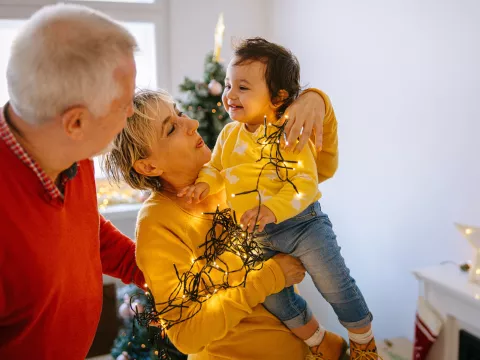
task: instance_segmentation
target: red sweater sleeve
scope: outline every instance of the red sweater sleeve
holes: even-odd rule
[[[102,268],[104,274],[121,279],[126,284],[133,283],[139,287],[143,287],[145,283],[143,273],[137,268],[135,257],[135,243],[123,234],[100,214],[100,248]]]

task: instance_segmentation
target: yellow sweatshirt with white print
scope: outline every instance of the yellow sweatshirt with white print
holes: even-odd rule
[[[338,153],[337,124],[334,112],[329,99],[324,92],[314,89],[310,89],[322,95],[326,106],[326,112],[323,125],[323,149],[318,155],[311,141],[298,155],[291,152],[281,151],[286,166],[294,169],[288,171],[288,179],[295,185],[296,189],[285,179],[285,170],[271,164],[265,165],[269,162],[270,146],[277,148],[275,144],[264,146],[259,141],[265,134],[265,129],[262,124],[254,133],[248,131],[243,123],[233,122],[226,125],[218,137],[210,162],[203,167],[196,182],[207,182],[210,186],[210,193],[213,194],[225,188],[227,196],[227,203],[235,211],[238,221],[245,211],[249,210],[259,205],[259,196],[262,205],[266,206],[275,214],[277,224],[303,211],[306,207],[320,198],[321,194],[317,184],[333,176],[338,166]],[[267,136],[278,129],[275,126],[267,126]],[[258,182],[258,192],[239,195],[237,194],[257,189]]]

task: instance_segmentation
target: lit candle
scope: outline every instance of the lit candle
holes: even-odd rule
[[[220,13],[218,21],[216,26],[214,39],[215,37],[215,46],[214,50],[213,59],[215,62],[219,62],[220,58],[220,53],[222,45],[225,26],[224,27],[223,13]]]

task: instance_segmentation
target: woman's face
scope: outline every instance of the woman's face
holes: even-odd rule
[[[157,114],[154,115],[155,121],[156,139],[152,145],[150,160],[154,161],[161,171],[160,176],[166,180],[173,179],[180,182],[184,179],[196,178],[202,166],[210,160],[211,156],[211,151],[205,144],[202,138],[196,131],[199,125],[198,121],[191,119],[176,108],[174,103],[170,103],[165,101],[160,101],[156,107]]]

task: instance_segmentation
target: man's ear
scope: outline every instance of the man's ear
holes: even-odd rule
[[[65,111],[61,116],[61,120],[63,128],[68,136],[75,140],[80,140],[84,137],[85,131],[89,124],[88,124],[91,119],[91,115],[87,108],[80,106],[75,106]]]
[[[162,175],[164,171],[158,167],[158,165],[153,161],[149,159],[136,160],[133,166],[134,169],[140,174],[151,177],[152,176],[160,176]]]
[[[286,99],[287,99],[289,95],[287,91],[283,89],[282,89],[278,91],[277,96],[276,96],[272,98],[272,104],[273,108],[277,108],[281,106]]]

